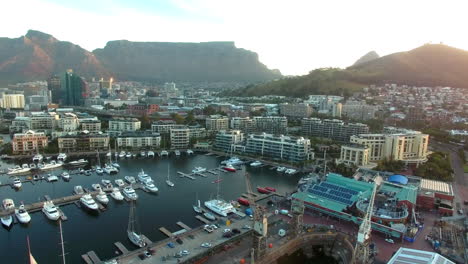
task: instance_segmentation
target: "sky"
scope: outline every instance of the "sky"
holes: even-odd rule
[[[25,34],[28,29],[38,30],[52,35],[58,39],[75,43],[90,51],[104,47],[108,41],[123,39],[134,41],[189,42],[220,41],[235,41],[237,47],[247,49],[258,53],[260,61],[272,69],[279,69],[284,75],[301,75],[320,67],[348,67],[368,51],[375,50],[380,56],[402,51],[407,51],[427,43],[443,43],[457,48],[468,49],[468,36],[466,26],[468,22],[468,1],[394,0],[234,0],[78,0],[74,1],[54,0],[2,0],[0,4],[0,37],[16,38]]]

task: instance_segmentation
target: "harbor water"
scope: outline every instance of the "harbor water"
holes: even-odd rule
[[[202,203],[211,198],[215,198],[217,193],[217,175],[205,173],[208,177],[197,176],[195,180],[179,177],[177,170],[189,174],[195,167],[216,168],[224,158],[200,154],[188,156],[184,154],[179,157],[134,158],[118,160],[121,168],[119,173],[114,175],[98,175],[94,172],[88,176],[81,174],[72,175],[72,179],[68,183],[60,179],[56,182],[38,181],[24,183],[21,189],[17,191],[8,186],[0,187],[0,199],[12,198],[17,206],[22,202],[26,204],[42,201],[45,195],[49,195],[52,199],[72,195],[74,185],[80,185],[91,190],[92,183],[101,183],[101,179],[110,179],[115,186],[114,179],[122,179],[128,175],[136,177],[142,169],[152,177],[159,189],[157,194],[147,193],[141,190],[136,190],[139,197],[136,204],[137,219],[140,231],[152,241],[158,241],[166,238],[158,229],[163,226],[173,232],[182,229],[175,223],[180,221],[191,227],[203,225],[196,218],[192,206],[195,202],[197,194]],[[105,212],[91,213],[73,204],[60,207],[68,218],[62,225],[67,263],[82,263],[81,255],[94,250],[102,260],[118,256],[113,242],[121,241],[128,249],[136,249],[127,238],[127,229],[129,209],[129,203],[115,201],[109,196],[110,201]],[[15,224],[9,231],[0,227],[0,251],[1,263],[28,263],[26,237],[29,236],[32,253],[38,263],[62,263],[59,228],[58,223],[48,220],[42,212],[31,213],[32,220],[29,225]],[[269,186],[277,189],[279,193],[283,194],[294,190],[301,175],[288,175],[279,173],[267,166],[260,168],[246,166],[236,172],[219,172],[219,193],[222,198],[228,201],[237,199],[241,194],[246,192],[244,173],[246,169],[250,173],[253,189],[257,186]],[[170,188],[165,182],[170,167],[170,179],[176,184]],[[5,175],[0,178],[1,183],[7,183],[13,180]],[[58,176],[64,170],[60,169],[47,172]],[[13,165],[3,163],[2,168]]]

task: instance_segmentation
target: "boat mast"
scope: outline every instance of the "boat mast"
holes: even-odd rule
[[[99,167],[101,167],[100,157],[99,154],[99,150],[97,150],[97,154],[98,162]]]
[[[62,258],[63,264],[67,263],[66,262],[64,246],[63,236],[62,227],[62,221],[60,218],[59,222],[60,238],[61,243],[59,244],[61,244]]]
[[[134,201],[130,201],[130,205],[129,220],[127,232],[134,232],[135,226],[134,221],[135,223],[134,214]]]

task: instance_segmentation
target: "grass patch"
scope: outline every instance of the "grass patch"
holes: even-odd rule
[[[468,164],[464,164],[463,167],[465,173],[468,173]]]

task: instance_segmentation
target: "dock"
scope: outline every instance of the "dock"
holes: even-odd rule
[[[192,180],[195,180],[196,178],[189,174],[187,174],[179,171],[176,173],[178,173],[180,177],[184,177],[188,178]]]
[[[122,254],[128,254],[129,252],[129,250],[120,242],[115,242],[114,244]]]
[[[173,233],[174,236],[177,236],[182,234],[188,231],[186,229],[182,229],[180,230],[179,230]]]
[[[146,235],[141,234],[141,236],[144,242],[148,245],[152,244],[153,243],[150,239],[145,236]]]
[[[102,262],[95,252],[93,251],[88,252],[87,254],[89,257],[95,264],[100,263]]]
[[[195,218],[196,218],[200,221],[206,224],[210,224],[211,222],[207,219],[199,215],[196,215]]]
[[[188,231],[192,230],[192,228],[191,228],[182,222],[181,221],[177,221],[179,222],[175,223],[184,229]]]
[[[93,262],[88,255],[89,254],[85,254],[81,255],[82,258],[86,264],[93,264]]]
[[[160,231],[164,234],[169,237],[173,237],[173,233],[168,230],[164,227],[160,227],[159,230]]]

